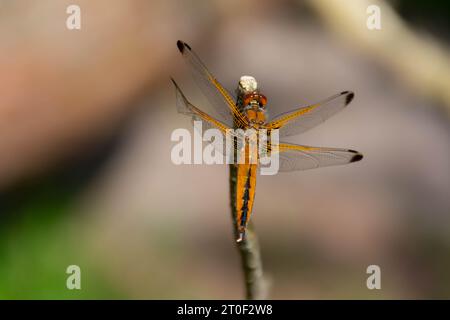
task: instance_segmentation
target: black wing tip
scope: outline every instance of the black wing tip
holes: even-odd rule
[[[187,49],[192,50],[190,46],[186,43],[180,40],[177,41],[177,46],[180,52],[183,53],[184,53],[185,48],[189,48]]]
[[[353,162],[361,161],[359,160],[363,159],[363,155],[357,151],[355,150],[351,150],[351,149],[347,151],[351,152],[356,154],[351,158],[350,162],[352,163]]]
[[[354,99],[354,93],[350,91],[345,91],[341,92],[342,95],[346,95],[345,99],[346,99],[345,101],[347,105]]]

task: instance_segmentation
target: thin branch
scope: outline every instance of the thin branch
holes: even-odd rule
[[[245,275],[246,293],[246,299],[256,299],[258,300],[267,299],[268,293],[268,288],[267,283],[263,275],[262,263],[258,239],[251,223],[249,224],[246,235],[246,240],[238,244],[238,245],[242,260],[242,267]]]

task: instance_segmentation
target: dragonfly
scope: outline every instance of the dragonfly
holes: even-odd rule
[[[280,138],[300,134],[318,125],[343,109],[354,99],[354,93],[350,91],[343,91],[319,102],[308,106],[302,106],[269,118],[267,101],[267,97],[260,92],[256,78],[249,76],[242,76],[239,81],[235,96],[228,92],[212,74],[188,44],[179,39],[177,47],[193,76],[195,81],[210,103],[209,108],[212,112],[207,113],[190,102],[175,81],[172,79],[176,93],[178,112],[191,117],[193,121],[201,121],[203,128],[216,128],[227,137],[235,128],[246,129],[253,129],[257,132],[266,131],[270,137],[270,132],[277,130]],[[360,152],[350,149],[306,146],[283,142],[279,142],[276,148],[272,148],[271,143],[267,143],[262,147],[269,153],[276,153],[279,160],[279,171],[284,172],[303,170],[336,165],[341,165],[359,161],[364,157]],[[237,157],[230,165],[236,168],[236,189],[233,195],[236,213],[237,242],[242,242],[245,238],[246,230],[251,217],[255,197],[256,177],[261,166],[259,155],[250,160],[248,144],[237,143],[235,139],[231,147],[234,155],[243,153],[245,161],[237,162]],[[225,144],[221,142],[217,151],[226,153],[223,148]]]

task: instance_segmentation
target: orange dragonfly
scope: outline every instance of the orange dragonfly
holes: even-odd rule
[[[188,44],[178,40],[177,46],[200,88],[211,104],[214,117],[191,104],[173,79],[176,90],[178,111],[197,121],[201,121],[204,128],[214,128],[220,130],[225,136],[237,128],[244,129],[254,129],[258,132],[265,128],[269,135],[272,130],[278,129],[279,137],[285,137],[302,133],[321,123],[347,106],[354,99],[354,92],[344,91],[315,104],[294,109],[271,118],[267,117],[267,99],[259,90],[256,80],[249,76],[241,76],[235,98],[231,95],[208,70]],[[295,171],[356,162],[363,158],[362,154],[354,150],[337,148],[315,147],[279,142],[276,148],[272,148],[269,142],[264,148],[269,154],[276,152],[279,159],[279,171]],[[236,211],[236,224],[239,243],[245,238],[245,232],[252,213],[255,194],[256,176],[260,165],[258,157],[255,162],[250,160],[248,145],[237,144],[235,139],[232,148],[234,153],[244,153],[245,161],[242,163],[235,160],[231,165],[236,167],[237,176],[235,197]],[[222,153],[224,144],[220,143],[217,149]]]

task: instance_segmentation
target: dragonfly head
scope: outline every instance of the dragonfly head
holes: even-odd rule
[[[242,99],[242,104],[244,108],[248,108],[250,106],[258,107],[259,108],[264,109],[267,102],[267,98],[262,94],[259,91],[257,82],[255,78],[251,76],[242,76],[240,79],[238,89],[238,94]]]
[[[258,91],[254,91],[243,96],[243,104],[244,108],[253,107],[251,108],[256,110],[254,111],[258,111],[260,109],[264,110],[266,107],[267,102],[267,98],[262,94],[261,95]]]
[[[259,92],[258,86],[255,78],[250,76],[242,76],[240,79],[238,89],[237,91],[242,109],[246,115],[249,120],[251,124],[261,124],[265,122],[266,116],[266,109],[267,99],[264,95]]]

